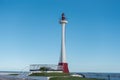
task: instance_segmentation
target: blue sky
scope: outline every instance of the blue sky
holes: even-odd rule
[[[27,70],[29,65],[32,64],[57,64],[59,60],[61,44],[61,25],[59,24],[60,16],[61,18],[61,13],[64,12],[69,22],[66,27],[66,41],[67,57],[67,61],[69,64],[69,68],[71,72],[120,72],[120,63],[119,65],[120,59],[120,1],[118,0],[0,0],[0,70]]]

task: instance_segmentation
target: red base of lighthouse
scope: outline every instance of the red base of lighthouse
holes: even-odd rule
[[[62,66],[62,69],[64,73],[69,73],[68,64],[69,63],[60,63],[57,65]]]

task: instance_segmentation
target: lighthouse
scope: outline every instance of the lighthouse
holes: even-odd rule
[[[65,32],[66,34],[65,30],[66,32],[65,28],[66,30],[66,24],[69,22],[65,19],[67,18],[65,16],[63,12],[61,16],[60,22],[62,29],[61,42],[61,47],[60,60],[58,64],[58,65],[62,67],[62,71],[65,73],[69,73],[68,64],[66,61],[66,45],[65,40],[66,42],[66,37]]]
[[[66,34],[65,36],[66,31],[65,33],[66,25],[68,22],[66,19],[65,15],[63,14],[65,13],[62,13],[60,21],[59,21],[61,25],[62,30],[61,31],[62,35],[61,33],[61,46],[60,59],[57,65],[55,64],[56,65],[52,64],[32,64],[30,65],[30,69],[31,73],[39,73],[37,72],[41,70],[40,69],[44,67],[48,72],[50,71],[54,72],[58,72],[69,73],[68,64],[66,60],[66,45],[65,40],[66,42]]]

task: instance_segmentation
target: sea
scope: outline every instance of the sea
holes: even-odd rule
[[[94,78],[108,80],[120,80],[120,73],[101,73],[87,72],[72,72],[74,73],[81,74],[85,76],[87,78]],[[26,74],[30,72],[25,71],[24,72],[22,71],[0,71],[0,76],[4,75],[13,74],[24,74],[22,73]],[[24,77],[26,76],[22,76],[20,77]],[[36,78],[40,78],[39,77],[36,77]],[[31,76],[30,78],[32,78]],[[34,76],[33,79],[34,78],[35,78]],[[39,79],[36,79],[37,80]],[[41,80],[42,79],[40,79],[40,80]],[[34,79],[34,80],[35,80],[35,79]]]
[[[97,73],[87,72],[89,73],[85,72],[87,73],[80,72],[82,73],[79,72],[78,74],[82,74],[83,75],[87,78],[94,78],[108,80],[120,80],[120,73]]]

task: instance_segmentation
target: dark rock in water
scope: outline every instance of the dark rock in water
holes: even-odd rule
[[[79,75],[81,75],[84,79],[85,77],[85,75],[80,73]]]

